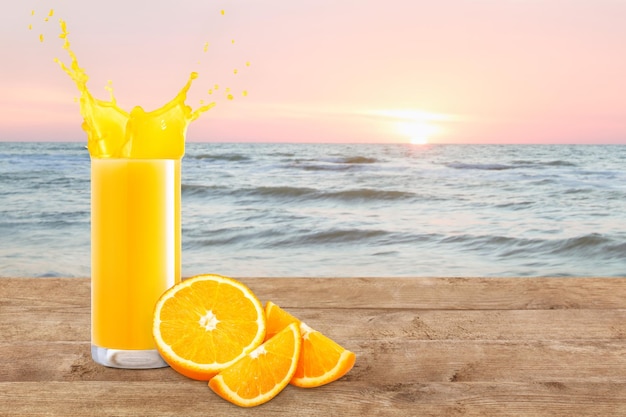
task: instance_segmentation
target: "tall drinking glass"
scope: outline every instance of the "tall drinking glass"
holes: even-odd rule
[[[191,122],[213,107],[214,103],[204,104],[194,110],[186,102],[187,93],[198,74],[192,71],[187,82],[174,98],[161,107],[149,112],[137,105],[128,112],[118,106],[110,88],[110,101],[96,99],[87,88],[88,77],[70,46],[66,23],[61,20],[61,37],[71,60],[71,66],[56,60],[75,83],[80,93],[80,111],[83,118],[82,128],[87,133],[87,145],[91,159],[91,333],[92,357],[96,362],[106,366],[125,368],[150,368],[167,366],[158,353],[152,337],[152,322],[153,310],[157,300],[166,290],[181,280],[181,163],[185,150],[185,140],[187,128]]]
[[[91,163],[91,343],[92,358],[98,363],[112,367],[141,369],[167,366],[156,350],[151,330],[154,305],[163,292],[180,281],[181,271],[181,159],[100,158],[92,156]]]

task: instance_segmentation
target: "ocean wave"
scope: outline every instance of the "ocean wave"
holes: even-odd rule
[[[318,164],[298,164],[292,165],[292,167],[299,168],[306,171],[344,171],[353,168],[349,165],[325,164],[316,163]]]
[[[26,232],[32,235],[36,230],[51,231],[63,231],[70,230],[67,228],[78,227],[86,227],[88,230],[89,219],[88,215],[80,219],[73,220],[71,219],[58,219],[54,220],[52,219],[35,221],[5,222],[0,222],[0,230],[15,230],[16,227],[20,227]],[[35,235],[34,239],[36,240],[41,239]],[[54,239],[54,236],[49,236],[48,239]]]
[[[624,259],[626,263],[626,241],[619,241],[612,237],[597,233],[593,233],[585,235],[566,239],[562,239],[551,242],[550,249],[550,254],[562,256],[564,255],[580,257],[590,255],[599,256],[605,259]]]
[[[512,161],[512,164],[522,167],[539,167],[543,166],[554,167],[574,167],[578,165],[572,162],[564,160],[556,159],[557,160],[544,161],[522,160],[516,160]]]
[[[562,191],[563,194],[589,194],[595,192],[593,191],[595,190],[590,187],[584,188],[586,187],[579,187],[575,188],[569,188],[565,190]]]
[[[536,186],[541,186],[557,184],[558,183],[557,179],[553,178],[544,178],[540,179],[536,179],[528,183],[529,185]]]
[[[90,179],[86,177],[68,176],[61,176],[59,177],[52,177],[46,180],[42,179],[39,179],[36,181],[31,182],[31,187],[37,189],[48,187],[53,187],[62,188],[66,190],[70,190],[72,189],[76,192],[82,192],[89,193],[89,187]]]
[[[337,199],[347,201],[365,201],[382,200],[386,201],[397,200],[409,200],[417,196],[411,192],[388,190],[379,190],[366,188],[364,189],[356,189],[333,192],[328,192],[324,193],[319,197],[322,198]]]
[[[364,166],[375,164],[381,162],[379,159],[371,157],[359,156],[348,156],[344,157],[311,159],[296,159],[290,166],[308,171],[342,171],[362,168]]]
[[[225,190],[228,190],[228,188],[223,186],[214,186],[195,184],[187,184],[183,183],[181,186],[181,192],[182,196],[187,197],[203,197],[216,194]]]
[[[251,158],[248,156],[236,153],[213,154],[209,154],[203,153],[205,154],[199,154],[195,155],[191,154],[185,156],[188,158],[197,160],[210,161],[217,161],[236,162],[249,161]]]
[[[576,167],[577,165],[572,162],[561,160],[555,160],[543,162],[539,162],[526,160],[516,160],[509,164],[495,163],[468,163],[456,162],[444,164],[449,168],[465,170],[477,170],[496,171],[517,169],[526,168],[557,167]]]
[[[265,186],[250,188],[233,189],[225,186],[218,186],[194,184],[182,184],[182,195],[185,197],[228,197],[235,198],[250,197],[287,199],[300,198],[317,194],[316,189],[303,187],[279,186]]]
[[[282,186],[263,186],[261,187],[238,190],[238,194],[249,196],[267,197],[292,199],[296,198],[313,196],[319,193],[313,188],[304,187]]]
[[[572,162],[561,160],[554,160],[552,161],[545,162],[538,164],[541,165],[553,167],[575,167],[578,165]]]
[[[502,259],[510,258],[531,257],[539,258],[548,255],[563,258],[579,259],[586,256],[591,256],[595,259],[623,259],[626,252],[626,241],[617,239],[613,237],[596,233],[592,233],[576,237],[559,239],[523,238],[487,235],[479,236],[467,234],[443,237],[439,243],[443,244],[460,245],[466,249],[494,255]]]
[[[481,170],[494,171],[514,169],[519,168],[519,166],[502,164],[490,163],[449,163],[444,165],[452,169],[474,170]]]
[[[252,235],[248,232],[236,233],[230,232],[221,234],[213,231],[205,233],[203,237],[190,238],[189,236],[186,236],[183,247],[184,250],[195,248],[222,247],[232,245],[237,245],[243,242],[249,242],[257,236]]]
[[[391,190],[379,190],[367,188],[352,189],[336,191],[322,191],[314,188],[306,187],[284,186],[263,186],[251,188],[234,189],[230,189],[226,187],[183,184],[182,189],[183,196],[196,197],[221,196],[225,197],[244,198],[255,197],[262,200],[269,198],[283,200],[313,200],[317,201],[330,200],[335,200],[345,202],[390,201],[408,200],[418,197],[414,193],[405,191]]]
[[[223,227],[208,231],[188,226],[183,229],[184,243],[183,249],[214,247],[224,247],[279,248],[308,247],[313,248],[322,246],[333,245],[353,244],[361,247],[380,248],[375,253],[382,253],[386,251],[397,251],[401,246],[410,247],[416,245],[426,245],[437,244],[442,238],[442,234],[430,233],[422,234],[405,231],[401,232],[377,228],[365,228],[345,226],[319,230],[297,227],[298,222],[294,222],[291,229],[266,224],[258,227],[240,226]]]
[[[351,228],[349,229],[335,229],[316,231],[301,232],[275,242],[272,246],[285,246],[300,245],[309,246],[335,244],[341,244],[357,242],[365,243],[374,241],[392,234],[391,232],[385,230],[371,229],[361,229]]]
[[[536,201],[512,201],[504,203],[495,205],[494,207],[500,209],[509,209],[514,211],[523,210],[533,207],[536,205]]]
[[[252,189],[241,190],[241,194],[248,196],[270,197],[291,199],[296,198],[305,198],[309,200],[340,200],[344,202],[353,202],[401,200],[409,199],[415,196],[413,193],[409,192],[389,190],[379,190],[366,188],[360,189],[352,189],[337,191],[321,191],[313,188],[303,187],[281,186],[273,187],[259,187]]]
[[[342,158],[340,159],[340,163],[349,164],[371,164],[379,162],[379,160],[375,158],[369,157],[359,156],[356,156],[352,157],[348,157]]]

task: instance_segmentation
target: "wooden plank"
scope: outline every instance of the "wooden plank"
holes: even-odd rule
[[[347,342],[357,356],[357,364],[345,378],[349,381],[373,381],[390,384],[398,381],[413,382],[439,382],[472,381],[476,382],[581,381],[592,379],[598,382],[626,382],[626,340],[556,341],[493,341],[447,340],[430,341],[420,340],[381,340],[361,339]],[[16,381],[33,382],[80,380],[120,381],[139,380],[151,381],[180,380],[180,376],[170,369],[135,371],[121,371],[102,367],[91,362],[89,343],[57,343],[47,347],[41,344],[15,344],[8,346],[0,346],[0,355],[5,362],[0,371],[0,382]]]
[[[601,310],[452,310],[384,309],[326,309],[288,308],[287,311],[304,321],[310,326],[338,340],[366,339],[371,340],[405,340],[410,339],[437,340],[561,340],[609,339],[622,340],[626,335],[626,309]]]
[[[407,383],[398,381],[393,384],[374,386],[351,382],[337,382],[329,386],[308,390],[288,386],[279,396],[266,404],[252,409],[240,409],[219,398],[202,382],[179,383],[159,382],[72,382],[30,383],[0,383],[0,415],[5,416],[134,416],[186,416],[191,417],[212,415],[281,416],[288,415],[293,417],[326,416],[469,416],[614,416],[626,414],[626,384],[576,383],[467,383],[463,382],[431,383]]]
[[[626,278],[548,278],[311,278],[241,278],[263,302],[270,300],[286,308],[406,308],[432,310],[540,309],[626,309]],[[48,310],[60,309],[85,308],[84,300],[89,298],[89,279],[81,278],[46,278],[0,278],[0,305],[3,309],[22,305],[43,306]]]
[[[407,308],[451,310],[522,309],[601,309],[626,308],[626,278],[551,278],[420,278],[416,279],[396,278],[365,278],[243,279],[262,301],[270,300],[283,307],[320,308]]]
[[[492,310],[478,311],[390,309],[326,309],[288,308],[287,310],[311,326],[336,339],[347,341],[353,338],[383,339],[412,338],[428,340],[452,339],[475,340],[540,340],[563,339],[623,339],[626,334],[626,310]],[[7,309],[0,310],[0,343],[50,341],[84,341],[90,338],[90,317],[88,308],[72,312],[54,311],[46,313],[26,305],[18,312]]]

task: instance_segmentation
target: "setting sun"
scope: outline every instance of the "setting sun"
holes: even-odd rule
[[[410,140],[410,143],[414,145],[424,145],[428,144],[428,142],[427,138],[423,138],[415,137]]]
[[[445,130],[442,126],[445,122],[452,120],[453,116],[445,114],[409,109],[390,109],[388,110],[379,110],[371,113],[379,117],[382,117],[396,136],[400,136],[402,142],[407,142],[417,145],[422,145],[430,143],[433,137],[439,135]]]
[[[397,125],[397,129],[400,134],[408,138],[410,144],[421,145],[429,143],[429,138],[437,132],[437,127],[426,122],[415,120],[417,121],[399,122]]]

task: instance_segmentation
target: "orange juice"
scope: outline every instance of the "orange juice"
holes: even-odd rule
[[[194,110],[185,103],[187,93],[197,74],[192,72],[183,89],[170,101],[159,109],[148,112],[137,106],[128,112],[118,107],[110,87],[110,100],[100,100],[93,97],[87,87],[88,75],[80,66],[70,46],[65,22],[61,21],[61,37],[72,62],[69,66],[57,60],[61,67],[74,81],[80,93],[79,102],[91,158],[92,226],[91,238],[92,264],[92,357],[96,362],[106,366],[125,368],[153,368],[167,365],[159,356],[152,338],[152,319],[155,303],[163,292],[181,279],[181,159],[184,154],[185,137],[188,125],[202,113],[213,107],[214,103],[203,105]]]
[[[180,160],[156,159],[104,158],[93,158],[91,163],[92,217],[92,344],[113,349],[138,350],[154,349],[151,327],[154,304],[163,292],[180,280],[181,233],[180,228]]]

